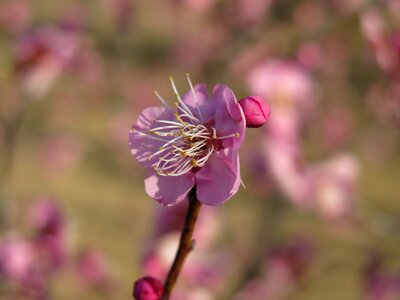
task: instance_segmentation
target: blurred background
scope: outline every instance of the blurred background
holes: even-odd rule
[[[0,5],[0,166],[1,233],[0,242],[0,299],[131,299],[133,281],[146,274],[163,280],[175,250],[186,203],[170,208],[163,208],[145,194],[143,181],[146,172],[129,153],[128,130],[145,107],[159,104],[153,92],[157,90],[170,104],[174,101],[168,78],[172,74],[182,95],[189,90],[184,73],[190,73],[193,83],[205,83],[210,87],[221,82],[232,88],[239,99],[251,94],[261,95],[271,106],[271,116],[264,128],[247,130],[245,143],[241,150],[242,177],[246,188],[221,207],[204,207],[196,233],[197,243],[177,286],[173,299],[205,300],[352,299],[387,300],[400,299],[400,142],[400,0],[394,0],[296,0],[169,0],[161,1],[107,0],[97,1],[1,0]]]

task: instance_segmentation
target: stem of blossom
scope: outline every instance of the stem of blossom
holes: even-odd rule
[[[9,203],[8,203],[10,184],[15,153],[18,136],[24,117],[26,113],[27,105],[29,99],[22,98],[20,106],[17,109],[17,110],[13,119],[9,120],[2,120],[2,124],[4,128],[5,132],[4,141],[4,146],[2,150],[1,158],[0,183],[0,229],[4,229],[8,226],[10,222],[9,207]]]
[[[202,203],[197,200],[196,193],[196,186],[194,186],[188,195],[189,204],[184,225],[181,235],[178,249],[173,263],[171,267],[166,280],[164,284],[164,292],[162,300],[168,300],[170,296],[176,282],[185,260],[187,256],[193,248],[195,242],[192,238],[192,236]]]

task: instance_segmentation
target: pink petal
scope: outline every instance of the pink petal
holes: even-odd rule
[[[239,188],[241,180],[240,175],[240,168],[238,152],[232,150],[230,151],[226,149],[211,156],[210,158],[203,168],[196,174],[197,196],[199,201],[205,204],[214,206],[222,204],[236,194]]]
[[[149,129],[155,126],[154,121],[159,119],[170,120],[173,118],[172,112],[163,107],[151,107],[144,109],[138,118],[137,124],[132,126],[132,130],[129,134],[129,146],[132,154],[141,164],[147,168],[151,168],[158,160],[158,156],[148,161],[148,157],[158,151],[161,146],[166,142],[164,141],[158,140],[149,136],[139,135],[137,131],[147,134]],[[157,123],[156,126],[160,126]]]
[[[209,100],[207,86],[204,84],[198,84],[194,86],[194,92],[197,98],[195,98],[193,93],[190,89],[182,98],[183,102],[187,105],[193,114],[203,123],[205,123],[210,120],[213,116],[215,103]]]
[[[151,172],[145,180],[145,187],[146,193],[160,203],[165,206],[170,206],[178,203],[186,198],[187,194],[194,185],[194,175],[191,171],[185,174],[180,176],[159,176]]]
[[[245,133],[245,118],[242,109],[238,103],[232,90],[225,85],[219,84],[214,89],[210,100],[216,103],[215,120],[215,125],[218,137],[220,137],[239,134],[239,137],[234,137],[223,139],[223,147],[227,148],[231,147],[235,149],[239,148],[243,142]]]

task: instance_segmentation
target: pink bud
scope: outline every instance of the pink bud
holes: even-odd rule
[[[163,287],[160,281],[159,280],[149,276],[147,276],[137,280],[134,284],[133,295],[134,299],[139,300],[160,300],[162,296],[163,292]]]
[[[246,127],[251,128],[257,128],[262,126],[268,119],[270,115],[270,107],[261,96],[255,95],[257,96],[250,96],[240,99],[239,103],[243,110],[245,116],[246,122]]]

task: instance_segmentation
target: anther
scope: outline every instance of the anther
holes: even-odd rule
[[[197,167],[198,166],[196,160],[194,159],[191,160],[191,164],[193,167]]]

